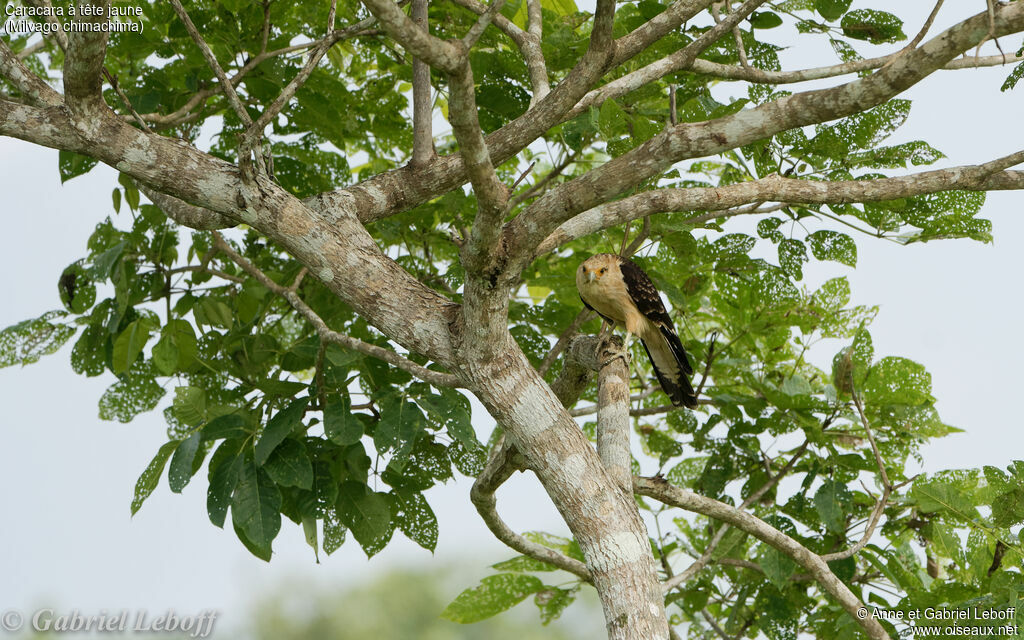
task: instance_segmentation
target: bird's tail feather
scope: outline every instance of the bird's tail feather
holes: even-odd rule
[[[692,368],[679,339],[674,332],[660,328],[660,334],[641,336],[641,340],[662,388],[669,397],[674,405],[692,408],[697,405],[697,399],[689,377],[692,372]],[[654,345],[654,354],[650,347]]]

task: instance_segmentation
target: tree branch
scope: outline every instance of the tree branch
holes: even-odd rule
[[[600,367],[598,381],[597,451],[602,462],[613,480],[625,493],[631,493],[631,464],[632,460],[629,444],[630,425],[629,414],[629,372],[626,362],[626,357],[616,357],[616,354],[623,354],[624,345],[621,336],[610,336],[600,345],[598,359],[605,364]]]
[[[92,26],[103,27],[109,19],[107,12],[110,0],[82,0],[82,4],[97,10],[97,14],[82,15],[82,11],[72,21],[72,26],[77,27],[68,34],[67,51],[63,68],[65,97],[69,108],[73,111],[89,111],[103,104],[102,89],[102,77],[108,32],[102,29],[91,31]]]
[[[231,81],[226,75],[209,46],[200,34],[179,0],[169,0],[176,13],[194,42],[200,50],[207,63],[219,81],[221,88],[227,98],[229,103],[239,118],[247,127],[252,125],[252,120],[240,100]]]
[[[785,554],[810,573],[818,584],[836,600],[851,617],[859,623],[869,637],[875,640],[889,640],[888,634],[878,621],[868,617],[861,619],[858,612],[864,605],[857,597],[829,568],[824,560],[789,536],[748,513],[720,502],[674,486],[659,478],[633,477],[634,489],[637,493],[686,510],[703,514],[737,527]]]
[[[541,28],[539,24],[534,28],[533,18],[530,18],[529,32],[523,30],[499,13],[493,17],[493,24],[510,38],[519,50],[529,70],[533,92],[530,107],[550,92],[550,86],[548,78],[546,65],[541,47]],[[478,0],[452,0],[453,3],[481,16],[488,11],[488,7]],[[538,0],[527,0],[534,3],[539,5]]]
[[[231,247],[218,233],[214,232],[215,245],[218,250],[228,256],[248,274],[273,293],[282,297],[314,327],[321,339],[368,356],[378,358],[435,386],[444,387],[464,387],[456,376],[428,369],[389,350],[339,333],[329,328],[322,318],[303,301],[294,288],[279,285]]]
[[[482,14],[462,39],[462,43],[466,50],[471,49],[475,44],[486,28],[492,21],[503,5],[505,0],[491,0],[491,3],[487,10]]]
[[[41,78],[26,67],[17,57],[9,47],[5,40],[0,39],[0,75],[9,81],[33,104],[39,106],[56,106],[63,103],[62,97]]]
[[[366,7],[378,20],[388,35],[404,47],[412,56],[420,58],[430,65],[450,74],[455,74],[466,62],[465,51],[448,41],[432,36],[417,25],[390,0],[362,0]]]
[[[522,554],[564,570],[577,576],[587,582],[591,581],[590,573],[585,564],[555,550],[533,542],[516,533],[502,520],[497,512],[495,492],[514,472],[523,468],[514,448],[502,435],[492,449],[485,467],[472,486],[470,497],[478,512],[491,532],[503,543]]]
[[[432,132],[432,115],[431,76],[429,64],[415,56],[412,63],[413,79],[413,145],[412,164],[416,167],[424,166],[436,157]],[[413,0],[412,5],[411,16],[414,23],[429,34],[428,15],[428,0]]]
[[[780,202],[799,204],[834,204],[872,202],[903,198],[957,189],[979,191],[1024,189],[1024,171],[1000,171],[999,165],[1010,162],[1009,167],[1024,161],[1024,151],[988,163],[922,172],[905,176],[867,180],[821,181],[784,178],[776,174],[762,179],[720,187],[675,189],[669,188],[642,192],[589,210],[577,215],[561,225],[537,246],[533,257],[543,255],[570,241],[652,214],[668,212],[700,211],[717,212],[753,203]],[[717,218],[748,213],[763,213],[763,208],[756,207],[722,214],[709,213],[689,219],[687,223],[698,223]]]
[[[608,83],[600,88],[589,93],[567,114],[567,119],[574,117],[586,110],[592,105],[600,105],[607,99],[628,93],[654,80],[674,71],[689,67],[703,51],[731,30],[767,0],[746,0],[734,13],[730,13],[713,27],[693,41],[674,53],[640,69]]]
[[[199,230],[214,230],[237,226],[237,222],[219,213],[190,204],[174,197],[159,192],[139,181],[135,181],[137,188],[144,194],[169,217],[177,223],[187,227]]]

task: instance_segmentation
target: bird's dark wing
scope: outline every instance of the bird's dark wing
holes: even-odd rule
[[[673,323],[666,310],[657,289],[649,277],[640,267],[630,260],[625,258],[620,258],[620,267],[626,287],[627,292],[640,312],[649,319],[659,325],[673,327]]]
[[[676,405],[695,406],[696,398],[688,377],[693,373],[692,366],[677,334],[673,323],[665,308],[657,289],[645,272],[636,264],[625,258],[620,258],[620,267],[628,293],[639,311],[657,327],[679,370],[681,375],[668,375],[658,367],[648,345],[644,344],[662,387]]]

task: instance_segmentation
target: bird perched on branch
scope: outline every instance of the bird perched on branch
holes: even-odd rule
[[[698,402],[689,377],[693,372],[690,362],[657,290],[647,274],[630,259],[608,253],[594,255],[579,265],[576,275],[576,283],[583,303],[609,323],[623,325],[627,333],[625,347],[626,352],[634,335],[641,339],[662,388],[676,406],[694,407]]]

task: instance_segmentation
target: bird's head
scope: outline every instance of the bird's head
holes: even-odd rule
[[[617,257],[611,254],[598,254],[589,258],[579,265],[577,279],[582,282],[591,283],[597,282],[611,270],[613,266],[613,260]]]

